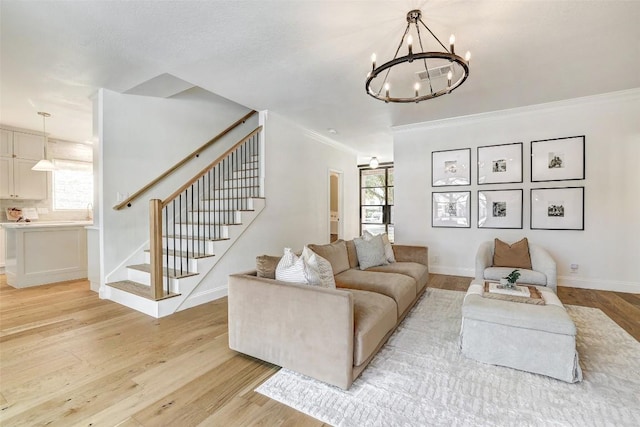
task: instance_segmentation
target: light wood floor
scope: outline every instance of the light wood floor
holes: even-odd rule
[[[227,344],[227,308],[226,299],[193,308],[163,319],[154,319],[109,301],[100,300],[85,281],[68,282],[62,284],[17,290],[7,286],[5,276],[0,275],[0,426],[56,425],[61,426],[248,426],[322,426],[320,422],[254,392],[254,388],[275,372],[279,368],[229,350]],[[600,308],[636,339],[640,339],[640,295],[564,288],[559,288],[559,296],[564,303]],[[432,275],[430,287],[465,291],[471,279],[462,277]]]

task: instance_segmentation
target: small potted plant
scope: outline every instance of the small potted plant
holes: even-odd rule
[[[518,269],[514,270],[508,275],[500,280],[500,284],[506,288],[512,289],[516,287],[516,283],[517,279],[521,276]]]

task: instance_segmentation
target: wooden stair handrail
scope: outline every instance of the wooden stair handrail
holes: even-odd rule
[[[139,190],[134,193],[126,199],[113,207],[114,210],[119,210],[125,207],[130,207],[132,202],[162,180],[174,172],[201,152],[213,144],[226,135],[238,126],[243,123],[257,112],[253,110],[235,122],[216,136],[189,154],[177,163],[150,182]]]
[[[194,183],[204,175],[211,169],[221,162],[232,152],[239,146],[247,140],[260,132],[263,128],[262,124],[248,134],[227,150],[215,160],[203,169],[191,179],[168,197],[162,201],[162,208],[166,207],[169,203],[175,199],[183,192]]]

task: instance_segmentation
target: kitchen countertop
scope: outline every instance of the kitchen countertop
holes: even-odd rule
[[[77,220],[73,221],[69,220],[70,221],[43,221],[21,222],[6,222],[0,223],[0,226],[7,229],[36,228],[68,227],[87,226],[93,225],[93,221],[86,221]]]

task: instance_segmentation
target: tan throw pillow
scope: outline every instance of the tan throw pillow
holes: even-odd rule
[[[344,240],[340,239],[333,243],[324,245],[309,244],[308,248],[323,258],[330,262],[333,270],[333,274],[336,275],[349,269],[350,267],[349,259],[346,245]]]
[[[349,240],[345,242],[347,249],[350,267],[351,268],[356,268],[359,266],[355,244],[353,240]]]
[[[528,240],[525,238],[510,245],[496,238],[494,241],[494,248],[493,267],[505,267],[526,269],[531,270],[532,268],[529,250]]]
[[[275,271],[278,264],[281,258],[280,256],[261,255],[256,257],[256,273],[257,277],[267,278],[271,279],[275,279]]]

